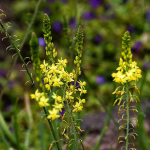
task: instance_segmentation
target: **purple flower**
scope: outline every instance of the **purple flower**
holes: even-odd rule
[[[70,18],[69,23],[70,28],[73,29],[75,25],[75,18]]]
[[[43,47],[47,46],[46,45],[43,37],[41,37],[37,40],[39,41],[39,45]]]
[[[133,33],[135,29],[134,26],[130,25],[127,27],[127,30],[131,33]]]
[[[95,18],[95,17],[94,13],[87,11],[82,14],[83,19],[87,20],[91,20]]]
[[[64,107],[61,112],[60,110],[59,112],[61,115],[62,116],[63,116],[65,112]]]
[[[59,21],[55,21],[52,26],[52,30],[55,32],[61,32],[63,27],[62,28],[62,23]]]
[[[79,88],[79,84],[80,83],[76,82],[76,88]],[[71,85],[74,85],[74,81],[70,82],[73,84]]]
[[[0,68],[0,76],[3,76],[4,71]]]
[[[11,133],[14,133],[14,129],[15,128],[11,127],[9,129]]]
[[[98,44],[102,41],[103,38],[102,37],[100,34],[96,34],[98,35],[94,36],[93,40],[92,38],[93,43],[97,45]]]
[[[150,9],[148,10],[147,11],[145,17],[148,22],[150,22]]]
[[[105,78],[102,76],[97,76],[96,78],[96,82],[99,84],[104,84],[105,82]]]
[[[8,88],[13,88],[14,87],[16,83],[13,81],[9,81],[8,86],[10,87]]]
[[[141,50],[142,48],[142,44],[139,40],[138,42],[136,42],[131,50],[133,54],[134,54]]]
[[[8,101],[5,105],[5,107],[4,107],[6,111],[11,111],[12,109],[12,105],[8,104]]]
[[[91,7],[96,8],[102,3],[102,0],[89,0],[89,5],[90,3]]]
[[[150,67],[150,62],[144,62],[144,66],[143,66],[145,70],[149,69]]]

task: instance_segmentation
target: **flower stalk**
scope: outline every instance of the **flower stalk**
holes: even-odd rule
[[[128,150],[128,146],[129,144],[128,145],[129,141],[129,119],[130,121],[129,110],[130,110],[129,107],[130,107],[129,104],[130,103],[129,100],[129,90],[128,83],[126,83],[126,91],[127,97],[126,101],[127,113],[126,111],[127,115],[127,125],[126,138],[126,150]]]
[[[117,104],[120,106],[119,109],[118,114],[119,118],[122,111],[126,111],[126,114],[123,114],[121,119],[117,122],[120,122],[122,119],[122,123],[123,125],[119,127],[119,129],[126,128],[126,136],[124,137],[126,144],[125,149],[128,150],[129,144],[129,136],[131,136],[135,138],[135,135],[138,135],[134,132],[133,132],[129,134],[129,125],[131,124],[134,129],[134,126],[132,122],[134,119],[136,122],[136,124],[138,124],[138,120],[135,118],[130,118],[129,112],[132,110],[134,115],[138,112],[136,106],[137,108],[137,101],[140,101],[138,97],[139,96],[133,95],[133,94],[132,90],[134,89],[140,94],[138,87],[136,85],[137,80],[142,77],[141,72],[135,61],[132,61],[131,45],[130,40],[130,35],[128,31],[126,31],[122,39],[122,47],[123,51],[121,53],[122,58],[121,56],[119,63],[119,67],[115,70],[117,70],[117,73],[112,73],[112,78],[113,76],[115,82],[121,84],[121,86],[117,87],[115,91],[111,94],[116,94],[117,99],[115,100],[114,105]],[[123,137],[124,136],[119,136],[118,140],[119,139]],[[121,140],[120,142],[125,142]],[[129,105],[134,104],[131,106]],[[126,101],[124,100],[125,98],[126,100]],[[131,149],[136,149],[134,148],[133,148]],[[126,108],[125,106],[126,104]]]
[[[25,68],[29,77],[31,82],[34,86],[35,89],[37,89],[37,88],[30,73],[26,64],[24,61],[24,60],[21,55],[19,50],[16,46],[8,33],[5,28],[0,18],[0,25],[8,38],[14,48],[17,53]],[[56,138],[55,133],[53,129],[52,125],[49,119],[47,117],[48,122],[53,134],[55,141],[58,141]],[[59,145],[58,142],[56,142],[56,143],[58,150],[62,150],[61,149]],[[43,108],[45,113],[46,113],[47,116],[47,112],[45,106]]]

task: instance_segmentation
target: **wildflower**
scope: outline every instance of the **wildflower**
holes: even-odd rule
[[[37,40],[39,41],[39,45],[43,47],[47,46],[46,45],[43,37],[41,37]]]
[[[72,93],[73,92],[70,92],[66,91],[66,98],[71,100],[75,98],[72,96],[71,97]]]
[[[138,64],[134,61],[132,61],[132,55],[130,45],[131,47],[129,32],[127,31],[124,35],[122,39],[122,47],[123,51],[121,53],[122,58],[120,58],[119,65],[120,66],[116,69],[117,71],[116,73],[112,73],[112,78],[113,76],[115,82],[117,83],[121,83],[123,85],[118,87],[117,87],[115,91],[111,94],[116,94],[116,96],[117,98],[120,94],[120,97],[116,99],[113,105],[113,106],[118,102],[117,106],[118,105],[121,105],[120,107],[119,108],[118,114],[119,118],[122,110],[123,111],[125,107],[126,111],[126,117],[127,116],[125,120],[126,120],[127,132],[125,139],[126,139],[126,145],[125,149],[128,149],[129,127],[130,113],[129,113],[131,109],[136,116],[137,111],[135,106],[133,110],[133,106],[130,106],[130,103],[135,102],[137,106],[138,97],[134,95],[133,96],[131,91],[130,93],[130,88],[133,88],[134,87],[136,91],[138,91],[140,95],[140,93],[136,85],[136,83],[138,80],[138,79],[142,77],[141,72],[141,71],[137,65]],[[123,117],[125,114],[123,114],[122,117],[123,119]],[[126,98],[126,101],[123,100]],[[126,107],[123,105],[126,104]],[[122,101],[124,101],[122,105]],[[133,133],[134,135],[137,133]],[[132,84],[129,84],[130,83]],[[133,126],[134,128],[134,125]]]
[[[53,110],[48,110],[49,114],[47,117],[49,119],[55,120],[56,119],[60,117],[60,115],[58,115],[58,111],[59,112],[57,109],[53,108]]]
[[[76,102],[76,104],[72,107],[74,107],[73,112],[83,111],[82,110],[83,107],[80,102]]]
[[[100,76],[97,76],[96,78],[96,82],[99,84],[104,84],[105,82],[105,81],[104,77]]]
[[[34,99],[38,101],[40,97],[44,95],[44,93],[39,93],[38,88],[35,92],[35,94],[32,94],[30,95],[31,99]]]
[[[48,100],[50,99],[46,98],[44,97],[46,96],[42,96],[39,101],[39,106],[42,107],[49,106]]]
[[[66,67],[67,60],[65,58],[63,61],[61,57],[60,61],[58,58],[58,63],[55,64],[60,65],[62,65],[60,66]]]
[[[61,112],[62,112],[63,104],[58,104],[57,102],[54,106],[53,104],[53,107]]]
[[[91,20],[95,18],[95,14],[92,12],[87,11],[83,13],[82,16],[85,20]]]
[[[60,78],[57,78],[56,75],[53,79],[52,77],[53,83],[54,81],[53,86],[58,86],[59,87],[64,84],[64,83],[60,81]]]
[[[54,98],[56,102],[62,102],[62,97],[60,96],[58,96],[54,93],[53,92],[52,98]]]
[[[52,26],[52,30],[55,32],[57,32],[57,33],[62,31],[62,23],[59,21],[55,21]]]

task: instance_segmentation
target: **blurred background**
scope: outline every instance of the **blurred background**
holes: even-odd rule
[[[133,58],[141,69],[144,79],[142,79],[137,83],[140,88],[142,83],[141,103],[142,113],[144,120],[144,129],[146,134],[146,139],[149,143],[150,130],[149,121],[150,114],[149,110],[150,90],[150,74],[149,72],[150,62],[150,0],[79,0],[76,6],[76,0],[43,0],[39,7],[37,14],[30,31],[24,44],[21,51],[22,58],[31,57],[29,43],[32,31],[34,31],[37,35],[39,42],[41,63],[45,57],[45,44],[42,29],[44,12],[49,15],[51,22],[52,40],[58,53],[58,58],[68,59],[69,65],[71,62],[71,56],[73,49],[67,42],[64,24],[64,17],[68,24],[68,33],[70,38],[69,40],[72,46],[75,33],[79,24],[82,26],[84,33],[84,39],[82,63],[81,69],[82,73],[79,79],[87,81],[86,88],[88,92],[85,96],[86,102],[83,111],[79,114],[83,121],[80,126],[86,131],[88,131],[88,136],[85,137],[84,143],[87,148],[91,149],[99,138],[99,135],[102,130],[114,98],[112,94],[115,86],[112,80],[111,74],[116,70],[119,60],[122,48],[121,47],[122,37],[125,31],[129,31],[131,35],[131,47]],[[31,82],[26,83],[29,79],[24,69],[20,60],[18,58],[9,78],[10,71],[13,66],[14,59],[12,57],[15,53],[13,49],[10,51],[5,49],[10,45],[8,39],[0,40],[0,88],[1,93],[0,110],[11,132],[13,133],[13,121],[15,101],[18,99],[17,111],[19,127],[21,133],[20,140],[22,143],[25,139],[27,131],[30,133],[28,144],[29,148],[37,150],[48,148],[50,136],[47,134],[41,134],[42,132],[46,133],[49,129],[47,124],[39,124],[42,113],[37,103],[31,100],[30,99],[29,95],[34,92]],[[21,40],[17,42],[20,44],[26,33],[29,24],[33,15],[37,2],[32,0],[7,0],[3,1],[0,1],[0,9],[4,10],[7,17],[1,17],[3,23],[10,22],[11,26],[7,31],[12,35],[16,35]],[[109,124],[109,127],[101,143],[100,150],[120,149],[117,142],[117,138],[119,134],[118,128],[112,119]],[[117,120],[118,107],[116,106],[111,114]],[[150,150],[150,146],[148,149],[142,148],[138,139],[136,145],[139,150]],[[34,73],[31,62],[28,66],[34,77]],[[44,147],[40,141],[41,136],[44,136]],[[5,150],[4,144],[0,141],[0,147]],[[1,39],[6,35],[4,33],[0,34],[0,39]],[[3,133],[0,128],[0,133]],[[31,132],[28,131],[32,128]]]

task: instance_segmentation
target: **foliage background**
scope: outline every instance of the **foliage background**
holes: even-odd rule
[[[133,60],[137,61],[139,67],[141,68],[144,75],[150,66],[150,2],[147,0],[90,0],[79,0],[76,8],[76,1],[72,0],[47,0],[42,2],[39,8],[37,16],[30,32],[34,31],[37,35],[39,39],[40,49],[40,56],[41,60],[45,59],[45,49],[44,51],[45,44],[43,40],[42,26],[43,14],[47,13],[51,20],[53,41],[58,52],[58,57],[67,58],[71,65],[71,57],[72,50],[68,47],[63,28],[63,16],[65,16],[68,22],[68,27],[69,35],[72,39],[76,30],[76,24],[81,24],[84,31],[84,45],[82,63],[82,74],[80,78],[86,80],[87,84],[86,104],[85,105],[84,110],[80,115],[81,118],[93,112],[105,111],[105,108],[109,109],[110,102],[112,98],[113,84],[111,75],[115,70],[118,65],[121,49],[121,39],[124,33],[127,29],[131,34],[131,41]],[[11,58],[15,51],[6,51],[7,46],[9,46],[10,42],[6,39],[3,41],[0,40],[0,91],[5,88],[5,90],[0,102],[0,110],[13,133],[13,125],[14,107],[16,99],[18,98],[17,113],[18,117],[19,129],[21,133],[20,140],[22,143],[25,139],[26,133],[32,125],[32,129],[29,142],[30,149],[41,149],[44,144],[46,148],[49,143],[50,136],[46,134],[42,134],[42,131],[49,132],[47,124],[38,123],[40,122],[41,111],[38,106],[34,101],[29,100],[29,94],[33,93],[33,88],[30,82],[25,84],[29,79],[26,73],[19,70],[23,70],[20,60],[18,59],[7,86],[5,86],[7,82],[10,69],[14,60]],[[37,1],[23,0],[6,0],[1,2],[0,3],[0,9],[4,10],[7,16],[6,18],[1,18],[5,22],[11,22],[11,26],[8,30],[11,35],[17,35],[22,41],[29,23],[32,17]],[[149,101],[150,97],[149,87],[150,81],[150,74],[148,71],[147,74],[143,89],[141,102],[144,98]],[[23,57],[30,57],[29,42],[31,35],[27,37],[26,43],[24,45],[21,53]],[[34,72],[32,68],[32,64],[30,62],[29,67],[34,77]],[[43,145],[39,142],[43,135],[44,136]],[[4,34],[0,34],[0,39],[4,38]],[[77,9],[77,13],[75,17],[75,9]],[[4,145],[1,142],[1,145],[4,149]],[[140,79],[139,85],[140,87],[141,80]]]

